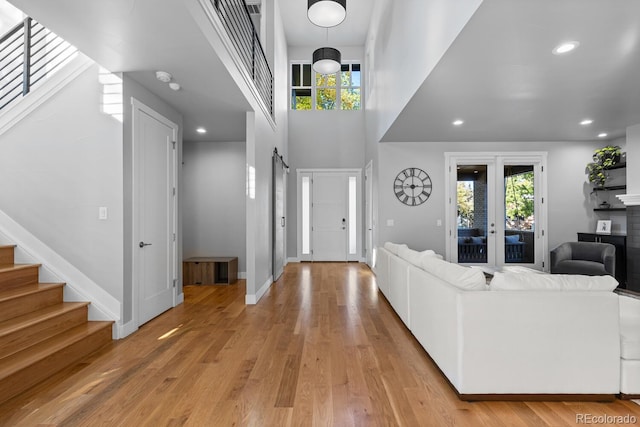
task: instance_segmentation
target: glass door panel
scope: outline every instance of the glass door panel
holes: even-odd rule
[[[490,173],[490,165],[484,164],[478,164],[470,165],[458,164],[456,184],[457,200],[457,262],[463,264],[486,264],[492,261],[492,253],[491,249],[493,241],[492,236],[495,232],[491,211],[489,179]]]
[[[536,207],[535,170],[534,165],[519,164],[517,165],[504,165],[503,169],[504,175],[504,198],[503,215],[505,219],[504,228],[504,263],[533,264],[535,260],[535,241]]]

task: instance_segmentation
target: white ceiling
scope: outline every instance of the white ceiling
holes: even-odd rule
[[[607,132],[612,137],[623,135],[626,127],[640,122],[640,0],[485,0],[478,10],[384,136],[384,141],[497,141],[594,140],[599,132]],[[184,114],[185,140],[244,141],[246,101],[200,32],[185,6],[185,0],[154,0],[113,0],[106,2],[79,0],[11,0],[19,7],[43,22],[111,71],[129,72],[134,79]],[[289,46],[364,46],[374,0],[347,0],[347,18],[340,26],[327,30],[316,27],[306,18],[306,0],[279,0]],[[563,57],[553,56],[551,51],[556,44],[567,39],[581,42],[577,51]],[[183,87],[176,93],[155,79],[154,72],[159,69],[170,72]],[[194,128],[204,126],[210,130],[206,136],[196,135]],[[465,119],[464,126],[453,128],[450,122],[456,118]],[[595,121],[588,127],[579,126],[579,121],[588,117]]]
[[[485,0],[476,13],[385,135],[384,141],[538,141],[597,140],[600,132],[608,132],[609,138],[624,135],[626,127],[640,123],[640,0]],[[559,42],[575,39],[581,43],[577,50],[565,56],[554,56],[551,51]],[[456,117],[465,120],[464,126],[455,127],[450,124]],[[594,120],[590,126],[582,126],[578,123],[587,117]]]

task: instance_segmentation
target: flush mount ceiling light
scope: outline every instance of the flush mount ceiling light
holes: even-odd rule
[[[171,81],[172,77],[173,76],[169,73],[164,71],[156,71],[156,78],[160,81],[165,83],[169,83]]]
[[[337,73],[341,67],[341,53],[336,49],[328,47],[323,47],[315,50],[313,53],[313,68],[315,72],[322,74],[330,74]]]
[[[593,123],[593,120],[591,119],[585,119],[580,122],[580,125],[587,126],[585,125],[589,125]]]
[[[314,24],[321,27],[333,27],[340,24],[346,18],[346,0],[308,0],[308,19]]]
[[[205,134],[207,131],[206,129],[202,127],[198,127],[195,131],[201,134]]]
[[[603,132],[603,133],[598,134],[599,139],[600,138],[604,138],[608,136],[608,134]]]
[[[452,124],[455,126],[461,126],[464,122],[464,121],[460,119],[457,119],[452,122]]]
[[[569,42],[564,42],[555,47],[552,51],[553,54],[557,55],[561,55],[566,54],[574,50],[578,47],[580,43],[576,41],[567,41]]]

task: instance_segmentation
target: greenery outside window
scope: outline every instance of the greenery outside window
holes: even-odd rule
[[[309,63],[291,63],[291,110],[361,110],[361,67],[359,63],[348,63],[342,64],[341,69],[338,73],[325,75],[315,73]]]

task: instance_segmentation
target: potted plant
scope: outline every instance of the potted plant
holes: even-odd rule
[[[604,187],[605,184],[608,177],[606,171],[609,168],[615,165],[620,161],[621,155],[621,147],[610,145],[597,149],[592,156],[593,162],[587,164],[588,181],[598,187]]]

